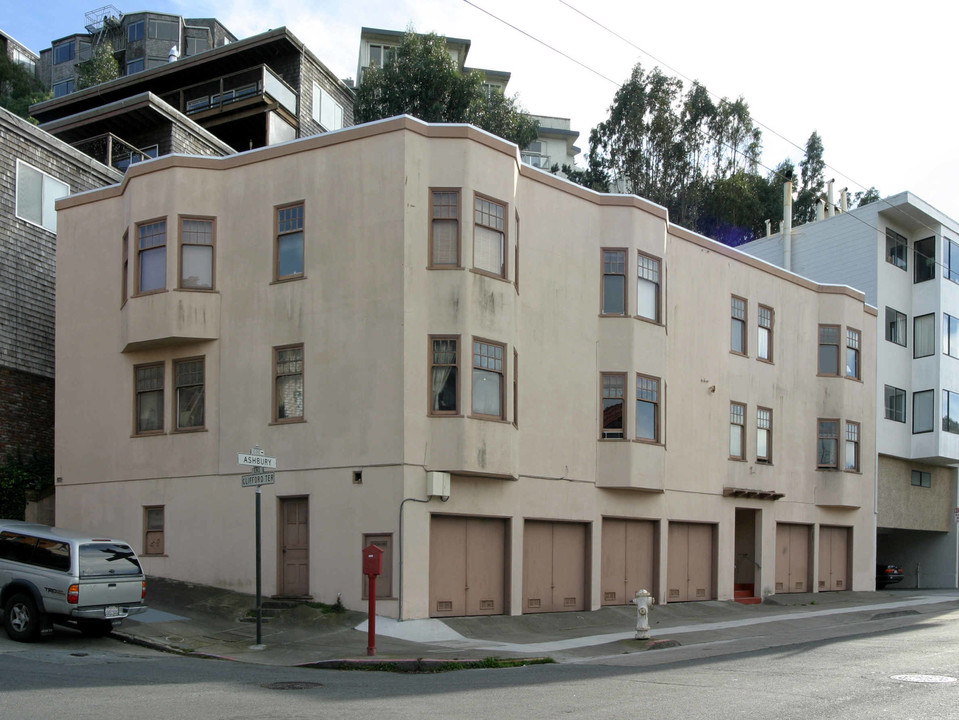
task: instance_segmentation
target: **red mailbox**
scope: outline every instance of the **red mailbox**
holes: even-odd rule
[[[368,644],[367,653],[370,657],[376,654],[375,643],[375,613],[376,591],[376,577],[382,573],[382,562],[383,550],[372,544],[363,549],[363,574],[369,577],[368,604],[369,608],[368,631]]]
[[[382,562],[383,550],[377,546],[372,544],[363,549],[363,574],[372,577],[382,574]]]

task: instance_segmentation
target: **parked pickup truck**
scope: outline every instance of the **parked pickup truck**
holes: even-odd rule
[[[124,541],[44,525],[11,520],[0,520],[0,607],[4,626],[9,637],[15,641],[29,642],[52,632],[52,623],[69,625],[90,636],[106,635],[125,617],[147,611],[145,601],[146,585],[145,578],[135,551]]]

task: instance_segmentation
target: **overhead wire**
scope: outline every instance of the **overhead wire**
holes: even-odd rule
[[[519,33],[619,88],[623,85],[561,50],[470,0],[462,0],[468,5]],[[699,84],[710,96],[719,97],[703,84],[691,79],[668,64],[660,60],[647,51],[564,0],[557,1],[671,71],[689,82]],[[935,235],[937,230],[920,219],[907,215],[901,207],[894,205],[884,198],[879,198],[876,202],[882,202],[889,208],[909,218],[912,223],[917,222]],[[804,153],[805,149],[766,124],[759,121],[749,113],[750,120]],[[791,180],[778,170],[767,165],[760,160],[756,160],[755,165],[766,170],[774,177]],[[850,215],[855,219],[878,233],[882,232],[880,228],[868,222],[851,211],[847,211],[840,214]],[[851,176],[824,162],[824,166],[832,170],[865,190],[866,186],[854,180]],[[736,153],[741,151],[707,132],[705,134],[718,144]],[[948,270],[944,264],[915,250],[916,254]]]

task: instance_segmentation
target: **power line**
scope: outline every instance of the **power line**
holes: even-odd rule
[[[615,81],[591,67],[535,36],[476,4],[470,0],[462,0],[467,4],[539,44],[567,59],[619,88],[624,85]],[[691,79],[668,64],[660,60],[639,46],[563,0],[557,0],[562,4],[658,63],[689,82],[700,85],[709,95],[719,98],[703,84]],[[767,130],[802,152],[806,152],[804,148],[767,125],[754,118],[750,112],[749,117],[754,123]],[[778,177],[783,180],[792,180],[792,177],[786,177],[779,171],[757,160],[756,165],[765,169],[774,177]],[[836,173],[850,180],[853,184],[865,189],[867,187],[824,161],[824,167],[830,168]],[[740,151],[707,132],[705,134],[718,144],[735,153]],[[883,197],[875,202],[882,202],[891,209],[907,217],[903,209],[890,203]],[[880,229],[848,211],[857,220],[879,233]],[[921,225],[935,234],[936,230],[921,220]],[[925,259],[931,259],[945,269],[945,265],[936,261],[932,258]],[[915,218],[910,217],[911,221],[915,222]]]

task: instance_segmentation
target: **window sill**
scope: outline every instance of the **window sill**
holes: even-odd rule
[[[208,432],[208,429],[204,426],[205,427],[189,428],[180,428],[171,430],[171,434],[175,434],[180,435],[200,433]]]
[[[281,278],[276,278],[269,284],[272,285],[283,284],[307,279],[307,277],[304,273],[299,275]]]
[[[286,425],[290,425],[301,424],[307,422],[304,418],[294,418],[292,419],[273,420],[268,424],[271,426]]]
[[[500,417],[488,416],[471,414],[467,416],[470,419],[505,424],[513,424],[509,420]]]
[[[446,266],[442,265],[431,266],[427,265],[425,269],[432,271],[444,271],[442,270],[451,271],[462,271],[466,269],[465,267],[458,265],[455,266],[453,265]]]
[[[140,292],[135,294],[131,296],[131,299],[156,295],[168,292],[169,291],[166,288],[160,289],[144,292]]]
[[[660,327],[665,327],[664,323],[644,316],[638,315],[633,315],[633,319],[652,325]]]
[[[603,437],[597,439],[598,442],[609,443],[618,443],[629,442],[630,440],[624,437],[622,438],[601,438]]]
[[[838,374],[832,373],[820,373],[818,371],[816,377],[823,378],[838,378],[843,377]]]
[[[857,475],[861,475],[863,474],[861,470],[857,469],[844,469],[843,472],[849,474]]]
[[[137,433],[133,433],[129,436],[132,438],[141,438],[163,436],[167,435],[166,431],[151,431],[153,432]]]
[[[862,379],[857,377],[849,376],[844,376],[846,380],[848,380],[862,384]]]
[[[839,473],[840,469],[837,467],[817,467],[816,470],[818,472]]]
[[[215,288],[194,288],[178,287],[173,289],[176,292],[200,293],[213,294],[218,294],[219,290]]]
[[[756,466],[763,467],[773,467],[774,465],[775,464],[770,461],[764,461],[757,459],[755,463]]]
[[[749,355],[746,353],[739,352],[734,350],[729,350],[729,354],[749,359]]]
[[[430,418],[462,418],[465,416],[461,413],[438,413],[428,412],[427,417]]]
[[[665,447],[665,444],[657,440],[650,440],[637,438],[633,438],[631,442],[643,445],[658,447]]]
[[[737,457],[729,456],[728,459],[729,461],[746,463],[747,459],[743,457]]]
[[[158,554],[141,553],[137,556],[141,558],[167,558],[169,557],[166,553]]]
[[[470,268],[470,272],[478,275],[509,284],[513,283],[504,275],[500,275],[490,272],[482,270],[475,268]]]
[[[600,312],[598,317],[603,318],[630,318],[630,316],[624,313],[622,314],[604,313]]]
[[[770,359],[768,359],[762,358],[757,356],[756,360],[759,362],[769,365],[774,365],[774,361]]]

